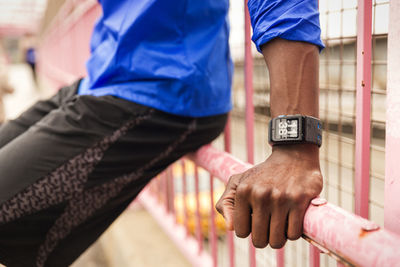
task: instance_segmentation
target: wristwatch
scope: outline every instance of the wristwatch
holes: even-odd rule
[[[269,143],[272,145],[299,144],[304,143],[309,143],[314,144],[320,147],[322,143],[322,126],[320,120],[316,118],[311,116],[297,115],[281,115],[277,117],[270,120],[269,127]]]

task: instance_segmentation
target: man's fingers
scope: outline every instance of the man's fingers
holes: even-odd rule
[[[286,233],[288,210],[285,205],[275,205],[273,208],[271,215],[270,227],[269,242],[271,247],[276,249],[278,248],[282,248],[286,242],[287,236],[286,238]]]
[[[235,201],[233,216],[233,223],[236,235],[242,238],[246,237],[250,234],[251,228],[251,210],[250,205],[248,201],[249,195],[250,195],[251,187],[242,184],[237,187]]]
[[[257,248],[263,248],[267,246],[268,244],[269,237],[270,213],[267,207],[260,205],[258,205],[253,208],[252,221],[252,239],[253,245]]]
[[[306,208],[306,205],[302,205],[292,209],[289,212],[288,221],[287,238],[290,240],[297,240],[302,235],[303,231],[303,221]]]

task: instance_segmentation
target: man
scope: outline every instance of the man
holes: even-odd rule
[[[102,0],[103,15],[96,24],[91,43],[91,56],[87,64],[88,76],[74,85],[64,88],[50,100],[39,102],[17,119],[6,124],[0,130],[0,261],[10,266],[67,266],[81,254],[113,221],[152,178],[181,156],[213,140],[223,129],[230,107],[230,90],[232,70],[228,44],[228,0],[180,1],[132,0],[120,1]],[[300,236],[304,211],[310,199],[318,195],[322,186],[318,157],[318,147],[313,144],[275,146],[270,159],[243,174],[232,177],[218,207],[238,236],[245,237],[252,231],[254,244],[259,248],[270,244],[273,248],[282,246],[287,237],[293,239]],[[318,116],[318,46],[322,48],[316,1],[252,1],[248,2],[254,29],[253,38],[258,48],[265,56],[271,74],[271,115],[296,114]]]
[[[32,71],[32,76],[35,83],[36,83],[36,75],[37,77],[36,68],[36,53],[35,48],[31,46],[32,47],[28,47],[25,52],[25,61],[30,67]]]

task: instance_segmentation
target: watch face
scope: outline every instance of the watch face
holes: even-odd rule
[[[275,137],[278,139],[291,139],[298,138],[299,136],[299,118],[280,118],[275,121]]]

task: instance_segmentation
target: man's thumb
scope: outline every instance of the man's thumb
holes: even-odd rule
[[[219,213],[225,218],[227,229],[232,231],[234,230],[233,215],[235,200],[236,189],[239,181],[240,177],[239,175],[233,175],[229,180],[224,192],[219,200],[216,205],[216,208]]]
[[[233,218],[234,202],[234,198],[229,197],[229,192],[227,195],[223,195],[217,203],[216,206],[217,211],[224,217],[226,224],[228,230],[234,230],[233,227]]]

